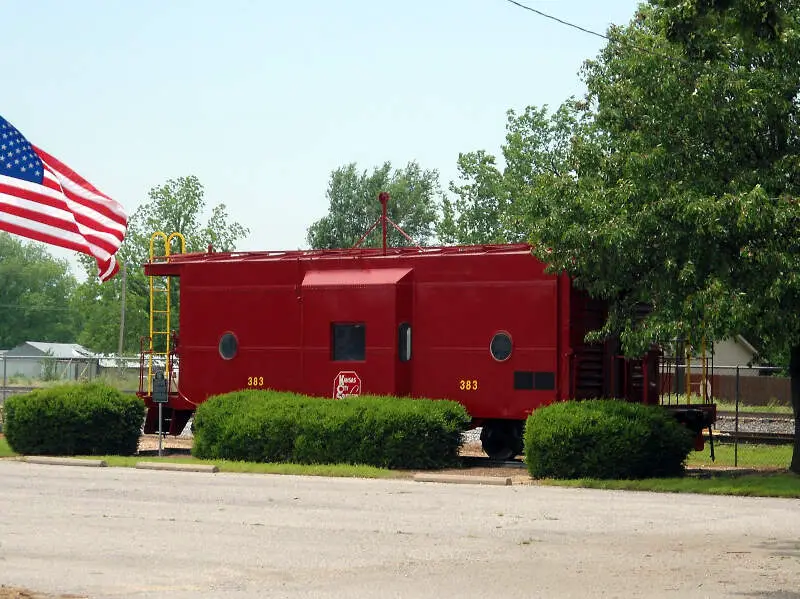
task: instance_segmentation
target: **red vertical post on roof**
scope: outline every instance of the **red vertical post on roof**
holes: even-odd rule
[[[386,255],[387,245],[387,205],[389,198],[389,192],[379,192],[379,200],[382,206],[382,239],[383,255]]]

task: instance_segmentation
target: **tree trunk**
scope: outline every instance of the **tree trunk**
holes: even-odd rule
[[[791,348],[789,370],[790,376],[791,396],[794,418],[794,440],[793,455],[790,467],[790,470],[795,473],[800,474],[800,345],[796,345]]]

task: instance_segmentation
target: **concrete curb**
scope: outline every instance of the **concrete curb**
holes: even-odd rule
[[[508,477],[478,476],[437,474],[418,473],[414,475],[414,480],[418,482],[431,482],[461,484],[479,484],[484,485],[507,486],[512,485],[512,479]]]
[[[220,471],[216,465],[196,464],[169,463],[167,462],[138,462],[135,467],[138,469],[146,469],[170,471],[200,472],[209,473],[215,473]]]
[[[65,465],[74,466],[97,467],[107,467],[106,461],[97,459],[89,459],[62,457],[40,456],[22,456],[17,459],[29,463],[48,465]]]

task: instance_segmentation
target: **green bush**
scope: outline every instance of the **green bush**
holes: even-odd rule
[[[28,455],[131,455],[136,452],[144,415],[144,404],[139,398],[125,394],[107,385],[98,383],[80,384],[76,383],[37,389],[31,392],[8,397],[5,403],[5,435],[11,448],[17,453]]]
[[[615,400],[563,401],[534,411],[527,419],[525,430],[525,454],[528,470],[533,478],[568,478],[635,479],[657,477],[679,476],[683,474],[686,460],[693,447],[693,435],[663,408]]]
[[[438,468],[457,463],[462,434],[471,419],[462,405],[454,401],[399,398],[384,396],[361,396],[337,400],[304,396],[283,392],[248,390],[211,397],[197,408],[194,419],[194,440],[192,454],[199,458],[239,460],[258,462],[289,462],[311,464],[340,463],[372,465],[389,468]]]

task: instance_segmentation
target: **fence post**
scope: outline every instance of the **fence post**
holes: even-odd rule
[[[7,362],[6,357],[7,356],[3,355],[3,404],[6,399],[7,389],[6,391],[7,383],[7,367],[6,369]]]
[[[740,367],[737,363],[736,369],[735,382],[735,421],[734,444],[734,466],[738,468],[738,445],[739,417],[740,395]]]

